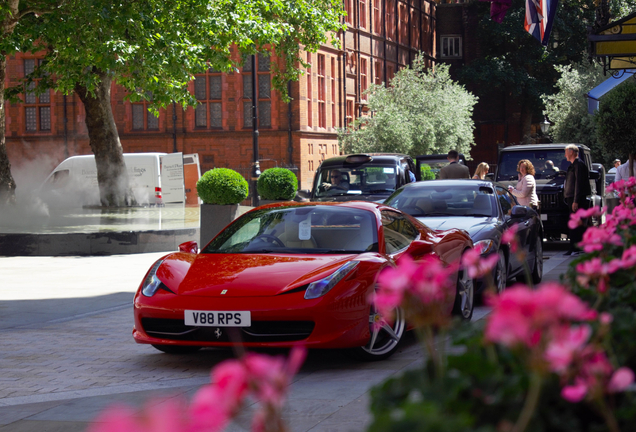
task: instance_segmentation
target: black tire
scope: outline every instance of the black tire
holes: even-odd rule
[[[533,267],[531,276],[532,278],[532,283],[535,285],[540,283],[542,279],[543,275],[543,242],[542,237],[539,232],[535,241],[535,250]]]
[[[187,354],[197,352],[202,348],[199,346],[188,346],[166,345],[155,345],[151,345],[158,350],[168,354]]]
[[[385,359],[389,357],[396,351],[401,340],[406,330],[406,323],[403,310],[398,307],[394,312],[394,322],[386,324],[378,329],[374,329],[373,323],[378,322],[381,318],[373,305],[371,305],[370,310],[369,321],[371,337],[369,342],[366,346],[355,348],[348,350],[348,354],[359,360],[368,361],[376,361]]]
[[[474,280],[468,276],[468,272],[464,269],[460,269],[458,272],[457,291],[452,313],[454,315],[459,316],[463,321],[470,321],[473,315],[475,299]]]
[[[494,282],[496,290],[498,295],[502,293],[506,289],[508,277],[508,268],[506,260],[505,253],[501,249],[498,251],[499,259],[497,265],[495,269]]]

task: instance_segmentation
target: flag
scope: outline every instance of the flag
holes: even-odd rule
[[[527,32],[533,36],[545,46],[547,45],[554,20],[558,3],[558,0],[526,0],[526,9],[524,26]]]

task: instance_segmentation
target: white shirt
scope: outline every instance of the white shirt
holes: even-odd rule
[[[616,169],[615,182],[621,180],[625,180],[629,178],[629,161],[624,164],[622,164]],[[636,160],[634,163],[634,169],[636,172]]]

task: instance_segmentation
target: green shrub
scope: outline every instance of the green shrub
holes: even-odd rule
[[[233,205],[239,203],[248,197],[249,188],[247,182],[242,175],[232,169],[224,168],[215,168],[204,173],[198,181],[196,186],[199,197],[207,204],[226,205]]]
[[[288,169],[276,167],[278,168],[271,168],[264,171],[259,178],[257,184],[257,189],[259,194],[262,199],[271,200],[292,200],[295,196],[297,189],[297,179],[294,173]]]
[[[420,167],[421,175],[421,179],[424,180],[434,180],[436,177],[429,164],[422,164]]]

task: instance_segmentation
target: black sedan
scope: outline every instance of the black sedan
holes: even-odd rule
[[[534,284],[541,282],[543,271],[543,228],[539,214],[529,207],[519,205],[515,197],[505,188],[487,181],[477,180],[435,180],[408,184],[400,188],[387,199],[384,203],[413,216],[433,230],[446,230],[452,228],[464,229],[469,233],[475,245],[482,245],[484,257],[494,254],[499,254],[498,264],[493,271],[493,279],[499,293],[504,290],[509,279],[516,276],[525,277],[524,261],[510,250],[510,245],[502,243],[502,236],[505,230],[517,223],[519,245],[525,252],[525,259],[531,274],[531,279]],[[485,285],[480,283],[480,290]]]

